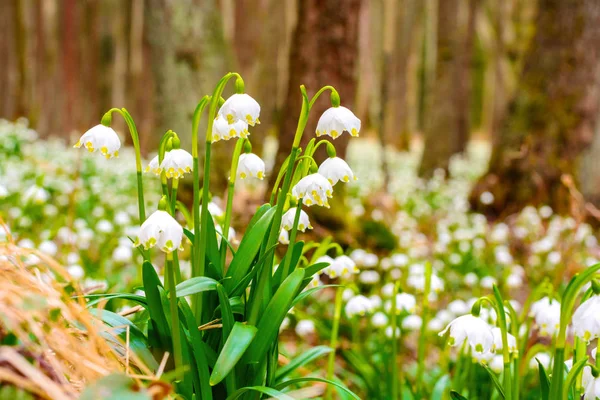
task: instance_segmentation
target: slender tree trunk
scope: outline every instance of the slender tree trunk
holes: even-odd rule
[[[386,80],[385,86],[389,86],[389,101],[385,104],[384,129],[387,142],[392,144],[397,150],[408,150],[411,138],[409,125],[408,94],[408,68],[414,42],[413,38],[417,27],[417,17],[420,13],[422,2],[413,0],[404,0],[396,3],[396,11],[391,23],[394,28],[395,43],[390,43],[393,47],[390,66]]]
[[[298,3],[298,21],[293,37],[289,65],[290,69],[288,91],[282,112],[278,151],[274,171],[278,171],[285,158],[290,153],[301,105],[300,85],[304,84],[311,95],[325,85],[332,85],[338,90],[343,105],[352,108],[356,91],[355,67],[358,54],[358,19],[361,0],[348,0],[341,2],[334,0],[303,0]],[[330,105],[328,96],[323,96],[313,107],[303,140],[302,147],[314,136],[317,119]],[[339,156],[344,157],[349,135],[344,134],[334,142]],[[271,184],[276,177],[274,172],[271,176]]]
[[[470,138],[471,128],[470,118],[471,104],[471,95],[473,64],[473,48],[475,36],[475,29],[477,13],[480,0],[468,0],[468,5],[466,29],[463,37],[459,46],[458,59],[458,64],[456,70],[456,89],[457,125],[457,146],[455,151],[463,153]]]
[[[526,205],[550,204],[557,212],[568,211],[569,197],[567,189],[561,184],[561,175],[566,174],[576,176],[578,156],[592,140],[598,114],[599,97],[600,23],[600,3],[595,0],[540,0],[537,20],[537,30],[525,59],[516,95],[503,122],[499,141],[493,150],[489,172],[477,183],[471,195],[471,203],[474,208],[493,216],[516,212]],[[480,194],[487,190],[494,195],[494,202],[486,206],[479,202]]]
[[[437,168],[448,170],[450,158],[461,146],[458,142],[458,108],[456,104],[457,35],[458,23],[458,12],[459,0],[438,0],[437,45],[437,58],[435,79],[429,99],[428,114],[424,127],[425,145],[419,173],[423,177],[430,177]]]
[[[261,105],[260,124],[252,129],[252,133],[255,140],[251,137],[254,153],[261,154],[264,142],[261,138],[263,138],[270,133],[276,133],[282,100],[277,94],[280,90],[279,86],[282,84],[280,59],[287,64],[287,57],[280,57],[285,51],[289,37],[287,24],[285,22],[287,2],[282,0],[266,0],[261,14],[262,30],[259,35],[260,39],[254,57],[253,69],[246,82],[247,86],[247,91],[257,98]]]

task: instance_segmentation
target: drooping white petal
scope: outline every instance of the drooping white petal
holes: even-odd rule
[[[254,177],[262,180],[265,175],[265,164],[263,160],[255,154],[251,153],[245,153],[240,155],[238,163],[237,174],[240,179],[244,179],[248,177]]]
[[[320,118],[317,124],[316,133],[317,137],[324,135],[331,136],[334,140],[341,135],[345,130],[352,136],[358,137],[361,126],[361,121],[350,110],[342,106],[338,107],[332,107],[325,111]]]
[[[235,94],[227,99],[219,110],[218,115],[222,116],[229,124],[232,124],[239,120],[244,122],[251,126],[259,123],[260,105],[252,97],[245,93],[241,94]]]
[[[83,134],[79,140],[74,146],[75,148],[79,148],[83,146],[90,152],[94,152],[97,150],[108,159],[112,157],[117,157],[121,145],[119,137],[112,128],[100,124],[93,127]]]
[[[159,163],[159,157],[157,154],[149,163],[146,168],[144,172],[151,172],[158,176],[160,175],[162,170],[161,169]]]
[[[238,120],[230,124],[223,116],[219,115],[214,121],[211,141],[214,143],[220,140],[227,140],[240,137],[245,138],[249,135],[248,128],[248,123],[242,120]]]
[[[545,297],[540,300],[532,304],[530,316],[534,318],[536,326],[539,328],[541,335],[548,336],[553,336],[558,331],[560,322],[560,303],[556,300],[551,300],[547,297]]]
[[[185,150],[181,149],[174,149],[165,153],[164,158],[159,168],[164,171],[167,178],[171,178],[178,179],[184,176],[185,173],[190,173],[193,168],[193,158],[191,154]]]
[[[345,307],[345,312],[348,317],[351,318],[355,316],[363,316],[369,313],[373,310],[373,306],[370,300],[366,297],[362,295],[358,295],[351,298],[347,303]]]
[[[147,249],[157,246],[164,252],[169,253],[178,249],[181,245],[183,234],[183,229],[179,223],[168,213],[161,210],[157,210],[147,218],[140,228],[137,239],[134,244],[136,246],[142,245]]]
[[[466,339],[472,350],[478,353],[485,353],[490,352],[494,343],[494,339],[492,329],[483,319],[476,317],[471,314],[467,314],[459,317],[450,322],[446,328],[438,334],[443,337],[449,329],[449,344],[453,346],[460,346]]]
[[[333,188],[330,182],[322,175],[318,173],[314,173],[303,178],[292,188],[292,196],[296,199],[303,198],[303,204],[309,207],[316,204],[317,205],[329,208],[328,198],[332,198]]]
[[[594,295],[580,305],[574,313],[572,319],[573,333],[584,341],[588,342],[596,338],[600,337],[600,295]]]
[[[332,157],[327,159],[319,166],[318,173],[322,175],[328,179],[333,186],[339,181],[346,182],[346,183],[357,179],[348,164],[342,159],[338,157]]]
[[[281,225],[282,229],[288,230],[292,229],[297,209],[295,207],[289,209],[282,217]],[[299,219],[298,228],[301,232],[305,232],[306,229],[311,229],[313,228],[311,224],[308,216],[305,211],[301,210]]]

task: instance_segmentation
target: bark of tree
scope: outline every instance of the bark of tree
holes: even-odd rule
[[[303,0],[298,3],[298,21],[293,36],[289,61],[288,91],[282,111],[282,117],[280,125],[279,146],[277,153],[274,171],[278,171],[291,149],[301,105],[300,85],[305,84],[310,96],[324,85],[332,85],[338,90],[343,105],[352,109],[355,100],[356,82],[355,68],[358,51],[358,20],[361,0],[348,0],[341,2],[334,0]],[[302,147],[313,137],[318,118],[330,105],[328,96],[322,96],[313,107],[302,143]],[[344,158],[349,136],[344,134],[334,142],[339,156]],[[270,178],[272,184],[277,176],[274,172]]]
[[[414,35],[417,25],[416,20],[422,6],[421,1],[409,0],[404,0],[396,3],[396,8],[392,22],[394,28],[395,43],[390,44],[394,47],[390,57],[390,64],[387,75],[382,87],[389,87],[389,101],[383,104],[385,109],[384,118],[384,135],[389,143],[399,150],[408,150],[410,145],[409,116],[407,93],[408,89],[407,75],[410,57],[414,43]]]
[[[471,203],[473,208],[492,216],[516,212],[526,205],[547,203],[560,213],[569,209],[569,193],[560,181],[563,174],[577,175],[578,157],[592,139],[598,114],[599,95],[600,4],[594,0],[541,0],[536,21],[537,29],[525,59],[516,95],[511,102],[502,126],[499,142],[493,149],[489,172],[478,181],[471,194]],[[480,195],[487,190],[494,195],[494,202],[486,206],[479,201]]]
[[[177,2],[165,0],[150,0],[145,8],[145,25],[150,51],[156,93],[155,104],[157,123],[150,141],[156,143],[167,129],[171,129],[178,133],[185,143],[189,143],[190,137],[191,116],[195,106],[204,94],[210,94],[218,81],[227,71],[230,55],[224,40],[222,23],[218,8],[213,0],[192,0]],[[229,161],[223,158],[227,151],[222,151],[229,143],[218,144],[213,151],[216,181],[225,184]],[[200,127],[200,136],[205,131]],[[206,117],[201,122],[206,123]],[[155,148],[151,143],[150,148]]]
[[[458,48],[457,32],[458,28],[458,12],[459,0],[438,0],[437,21],[437,51],[435,80],[433,83],[431,92],[428,96],[427,117],[424,128],[425,143],[424,151],[419,171],[419,175],[426,178],[430,177],[436,169],[441,168],[447,171],[450,158],[454,153],[462,150],[462,146],[459,142],[458,129],[459,110],[456,103],[457,52]]]

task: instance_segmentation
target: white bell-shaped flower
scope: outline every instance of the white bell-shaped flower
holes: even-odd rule
[[[321,116],[317,124],[316,133],[317,137],[324,135],[328,135],[335,139],[341,135],[345,131],[349,132],[351,136],[358,137],[361,126],[361,121],[348,108],[341,106],[336,107],[332,107],[326,110]]]
[[[492,350],[497,352],[503,350],[502,333],[500,328],[494,327],[492,331],[494,339],[494,342]],[[518,353],[518,350],[516,342],[516,338],[511,334],[507,332],[507,341],[508,349],[510,353]]]
[[[600,376],[599,378],[595,378],[589,381],[589,383],[587,384],[583,398],[586,400],[595,400],[600,397]]]
[[[560,322],[560,303],[556,300],[550,301],[549,297],[545,297],[540,300],[532,304],[531,310],[529,315],[534,318],[536,324],[540,331],[540,335],[553,336],[558,331]]]
[[[327,178],[332,185],[335,185],[339,180],[346,183],[357,179],[347,163],[342,159],[338,157],[330,157],[325,160],[318,168],[318,173],[322,175]]]
[[[259,118],[260,110],[260,106],[257,101],[247,94],[243,93],[241,94],[234,94],[226,100],[217,114],[221,116],[230,124],[232,124],[239,120],[243,121],[249,125],[253,126],[260,123]]]
[[[283,229],[280,232],[278,239],[279,243],[285,245],[289,244],[289,234],[287,230]]]
[[[466,340],[472,349],[478,353],[487,353],[492,349],[494,342],[494,336],[491,328],[483,319],[476,317],[471,314],[467,314],[459,317],[450,322],[447,327],[438,335],[443,337],[449,329],[449,345],[454,346],[460,346]]]
[[[84,146],[89,152],[93,152],[97,150],[108,159],[112,157],[118,157],[118,150],[120,149],[121,143],[117,133],[110,127],[100,124],[93,127],[83,134],[79,140],[73,147],[78,148]]]
[[[332,198],[333,189],[332,184],[322,175],[318,173],[314,173],[302,178],[292,189],[292,196],[296,199],[303,198],[303,204],[309,207],[315,204],[329,208],[328,198]]]
[[[145,250],[156,246],[166,253],[172,252],[181,247],[183,232],[183,228],[167,211],[157,210],[147,218],[145,222],[141,226],[137,237],[134,246],[144,245]]]
[[[174,149],[165,153],[162,163],[160,165],[160,169],[165,172],[166,177],[176,179],[183,177],[185,173],[191,173],[193,166],[193,158],[191,154],[185,150],[181,149]]]
[[[584,341],[588,342],[596,338],[600,337],[600,295],[594,295],[580,305],[574,313],[572,319],[573,333]]]
[[[410,313],[414,313],[416,308],[416,297],[408,293],[397,293],[396,296],[396,313],[399,314],[403,311]],[[387,312],[391,312],[392,305],[392,301],[387,301],[385,307]]]
[[[348,256],[342,255],[343,256],[336,257],[330,265],[323,270],[324,273],[328,275],[332,279],[340,277],[347,277],[353,274],[356,274],[360,272],[354,261]]]
[[[351,298],[347,303],[345,307],[345,312],[348,317],[351,318],[355,316],[363,316],[369,313],[373,310],[373,306],[370,300],[366,297],[362,295],[358,295]]]
[[[281,228],[289,231],[292,229],[297,209],[296,207],[289,209],[282,217],[281,224]],[[301,232],[305,232],[306,229],[313,229],[308,216],[305,211],[301,210],[298,224],[298,228]]]
[[[238,120],[230,124],[226,119],[221,116],[217,116],[214,121],[211,141],[214,143],[220,140],[227,140],[240,137],[245,139],[249,135],[248,128],[248,124],[242,120]]]
[[[253,177],[257,178],[261,180],[265,177],[265,164],[263,160],[255,154],[251,153],[244,153],[239,156],[238,164],[237,173],[240,179],[244,179],[248,177]]]
[[[149,163],[145,169],[145,172],[151,172],[158,176],[161,174],[161,170],[159,162],[159,157],[157,154]]]

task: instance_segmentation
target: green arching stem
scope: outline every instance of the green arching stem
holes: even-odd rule
[[[193,174],[193,220],[194,236],[193,245],[192,268],[192,277],[201,276],[200,271],[200,265],[198,259],[198,249],[200,246],[199,236],[200,226],[200,220],[199,216],[200,212],[199,164],[198,153],[198,132],[201,116],[204,109],[210,100],[210,96],[206,95],[198,103],[193,115],[192,124],[192,140]],[[192,297],[192,310],[196,311],[197,307],[201,307],[201,293]],[[195,315],[198,320],[199,315]]]
[[[178,306],[177,302],[175,276],[174,270],[173,253],[167,253],[167,260],[166,264],[167,276],[167,281],[169,297],[171,320],[171,332],[173,343],[175,370],[179,370],[182,365],[182,346],[180,334],[180,328]]]
[[[223,220],[222,231],[223,237],[227,239],[229,231],[231,218],[233,201],[239,158],[246,139],[240,138],[237,142],[234,151],[231,164],[230,177],[229,176],[228,186],[227,201],[224,222]],[[222,269],[223,273],[225,270],[227,245],[222,245],[220,249],[221,253]]]
[[[326,86],[321,89],[313,96],[312,100],[308,101],[308,97],[305,86],[301,84],[300,89],[302,97],[302,102],[300,114],[288,163],[286,169],[283,185],[280,193],[277,197],[277,202],[275,214],[272,222],[268,240],[265,248],[270,249],[277,243],[283,210],[285,202],[289,193],[294,169],[295,161],[300,152],[300,145],[303,134],[306,127],[311,106],[326,89],[335,90],[332,86]],[[260,311],[267,304],[271,297],[271,267],[273,264],[274,253],[271,253],[263,265],[259,273],[257,289],[258,296],[262,296],[262,302],[254,301],[250,310],[248,321],[251,325],[257,323]]]
[[[305,87],[301,86],[303,100],[300,114],[292,148],[287,167],[281,192],[277,198],[277,202],[275,214],[272,222],[268,240],[265,248],[270,249],[277,243],[283,210],[284,205],[290,188],[291,179],[296,159],[300,151],[299,146],[305,128],[308,121],[309,105]],[[259,273],[257,288],[257,295],[262,297],[262,304],[258,301],[254,301],[250,310],[248,321],[251,324],[256,324],[262,307],[267,304],[270,299],[271,273],[273,262],[273,254],[272,252],[263,265]]]
[[[425,353],[427,344],[426,341],[426,328],[429,309],[429,296],[431,289],[431,284],[432,268],[431,263],[427,262],[425,266],[425,281],[422,308],[422,321],[418,345],[418,363],[416,379],[416,390],[417,398],[424,398],[421,393],[425,366]]]
[[[486,297],[480,297],[478,301],[473,305],[472,310],[481,307],[482,302],[488,302],[491,307],[496,311],[502,338],[502,348],[504,368],[503,379],[503,386],[505,394],[505,399],[512,400],[513,392],[512,388],[510,352],[508,346],[507,325],[506,314],[503,303],[502,297],[497,287],[494,284],[493,291],[494,289],[495,302]]]
[[[125,108],[112,108],[104,114],[106,115],[115,112],[119,113],[125,121],[128,127],[133,142],[136,160],[138,205],[139,217],[140,224],[144,222],[146,218],[145,211],[145,206],[143,190],[142,168],[141,157],[141,151],[138,132],[135,123],[131,116]]]
[[[290,235],[289,242],[284,259],[284,263],[282,273],[282,281],[285,280],[291,271],[289,271],[290,267],[292,254],[294,246],[296,239],[299,221],[302,209],[302,199],[299,199],[296,206],[296,210],[293,224]]]
[[[274,185],[272,191],[270,199],[269,204],[273,205],[274,204],[278,189],[281,182],[281,180],[285,175],[287,168],[289,162],[290,156],[287,156],[278,174]]]
[[[166,152],[166,147],[168,142],[170,138],[171,138],[176,134],[172,130],[168,130],[163,136],[159,144],[158,161],[159,167],[162,163]],[[162,193],[163,196],[169,196],[168,189],[166,174],[162,170],[160,176],[161,181]]]
[[[513,355],[512,360],[513,375],[512,376],[513,380],[512,385],[513,395],[513,400],[518,400],[520,395],[519,372],[518,374],[519,366],[518,353],[515,355]],[[514,308],[509,301],[505,301],[504,303],[509,313],[511,321],[511,333],[515,339],[517,343],[516,344],[518,350],[519,330],[518,321],[518,317],[516,312]]]
[[[400,287],[400,283],[396,282],[394,286],[394,292],[392,296],[391,305],[391,312],[392,346],[392,353],[391,378],[392,382],[391,389],[391,400],[397,400],[399,397],[399,381],[397,359],[398,346],[396,333],[397,327],[397,294]]]
[[[557,336],[553,370],[552,377],[563,377],[566,340],[566,333],[567,327],[571,319],[571,315],[574,307],[575,301],[582,287],[593,279],[595,274],[600,270],[600,262],[586,269],[571,279],[564,292],[561,306],[561,310],[559,331]],[[551,379],[550,396],[549,400],[560,400],[563,390],[563,379],[555,379]]]
[[[319,98],[321,94],[327,90],[329,90],[334,93],[339,97],[339,95],[337,91],[333,86],[328,85],[323,87],[318,91],[316,93],[310,101],[309,104],[309,110],[314,105],[315,101]]]
[[[210,100],[209,106],[207,126],[205,141],[204,176],[203,180],[202,201],[200,215],[200,231],[194,233],[199,237],[194,255],[195,255],[198,266],[197,271],[199,276],[204,276],[205,272],[205,262],[207,234],[208,214],[209,191],[210,175],[210,164],[213,126],[220,98],[226,84],[230,78],[234,77],[241,78],[239,74],[230,72],[223,77],[217,85]],[[194,311],[198,322],[201,322],[202,304],[202,295],[197,297]],[[196,220],[199,217],[195,215]]]
[[[339,286],[336,290],[334,314],[333,324],[331,333],[330,344],[331,351],[328,356],[327,377],[328,380],[332,380],[334,375],[335,359],[336,355],[336,351],[338,344],[338,335],[341,316],[341,312],[343,299],[343,288]],[[332,394],[332,390],[331,385],[327,385],[326,392],[324,398],[327,399],[331,399]]]

